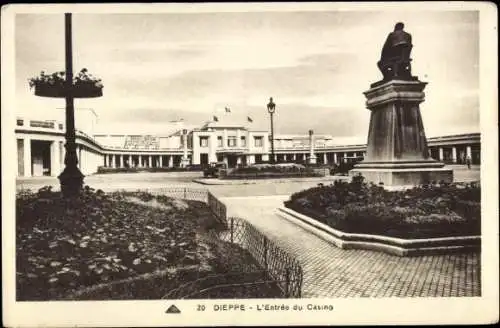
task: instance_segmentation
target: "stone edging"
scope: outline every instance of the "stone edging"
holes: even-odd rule
[[[280,207],[277,214],[310,232],[328,242],[342,249],[361,249],[379,251],[399,256],[433,255],[435,254],[450,253],[458,251],[477,250],[481,247],[481,236],[463,236],[439,238],[419,239],[404,239],[385,236],[364,234],[346,233],[332,228],[305,215],[284,207]]]
[[[332,176],[327,177],[315,177],[293,178],[273,178],[251,179],[221,179],[223,180],[215,179],[194,178],[192,181],[199,184],[208,185],[237,185],[260,184],[270,184],[281,183],[308,182],[327,183],[331,183],[336,180],[340,180],[347,179],[346,177]]]

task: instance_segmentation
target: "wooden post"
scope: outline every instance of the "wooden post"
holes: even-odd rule
[[[290,268],[288,267],[286,268],[285,277],[285,284],[286,282],[285,291],[285,297],[288,298],[289,298],[290,294]]]
[[[231,217],[230,230],[230,239],[231,243],[233,243],[234,227],[234,219],[235,218]]]
[[[267,273],[268,269],[268,242],[266,237],[264,235],[263,239],[264,237],[263,245],[264,243],[264,267]]]

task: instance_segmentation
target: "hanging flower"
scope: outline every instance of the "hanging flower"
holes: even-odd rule
[[[41,71],[40,76],[35,77],[28,80],[30,88],[31,88],[43,85],[49,85],[52,87],[64,87],[66,80],[66,75],[64,71],[56,72],[48,75],[43,71]],[[99,79],[88,73],[88,69],[84,68],[79,72],[77,73],[73,79],[73,85],[76,87],[88,87],[101,89],[103,86],[101,79]]]

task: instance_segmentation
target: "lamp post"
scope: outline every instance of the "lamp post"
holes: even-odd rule
[[[273,102],[273,98],[271,97],[269,102],[267,105],[267,109],[270,115],[271,131],[271,163],[275,163],[274,143],[274,139],[273,122],[273,115],[275,111],[275,103]]]
[[[309,130],[309,134],[310,150],[309,160],[308,163],[311,164],[316,164],[316,157],[314,154],[314,132],[311,128],[311,130]]]
[[[187,146],[188,140],[188,131],[187,129],[183,129],[182,131],[183,139],[183,154],[182,163],[182,167],[186,167],[188,164],[188,144]]]
[[[65,167],[63,171],[58,177],[60,181],[62,195],[67,198],[78,195],[82,189],[84,176],[83,175],[78,168],[78,160],[76,152],[76,140],[74,110],[73,79],[72,46],[72,18],[71,13],[65,13],[65,48],[66,70],[65,92],[66,106],[65,117],[66,123],[65,144],[66,152],[64,161]]]

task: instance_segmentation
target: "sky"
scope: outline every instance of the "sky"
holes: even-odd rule
[[[306,134],[309,129],[338,138],[366,139],[370,114],[366,108],[364,92],[373,83],[381,79],[376,63],[387,35],[398,21],[405,22],[405,30],[413,35],[412,73],[428,84],[425,90],[426,99],[421,108],[427,137],[459,133],[479,132],[479,15],[473,11],[413,11],[355,11],[253,12],[126,14],[73,14],[73,46],[75,71],[84,67],[104,81],[103,98],[76,100],[76,108],[92,108],[98,116],[97,132],[103,131],[129,133],[135,131],[158,133],[171,121],[181,119],[189,126],[198,126],[216,116],[221,120],[225,119],[245,123],[247,115],[253,119],[252,128],[269,130],[269,116],[265,108],[270,96],[276,102],[275,134]],[[64,16],[60,14],[16,14],[16,110],[19,115],[47,118],[62,117],[64,100],[35,97],[26,82],[42,70],[49,72],[64,70]],[[226,114],[224,107],[229,107],[232,113]]]

